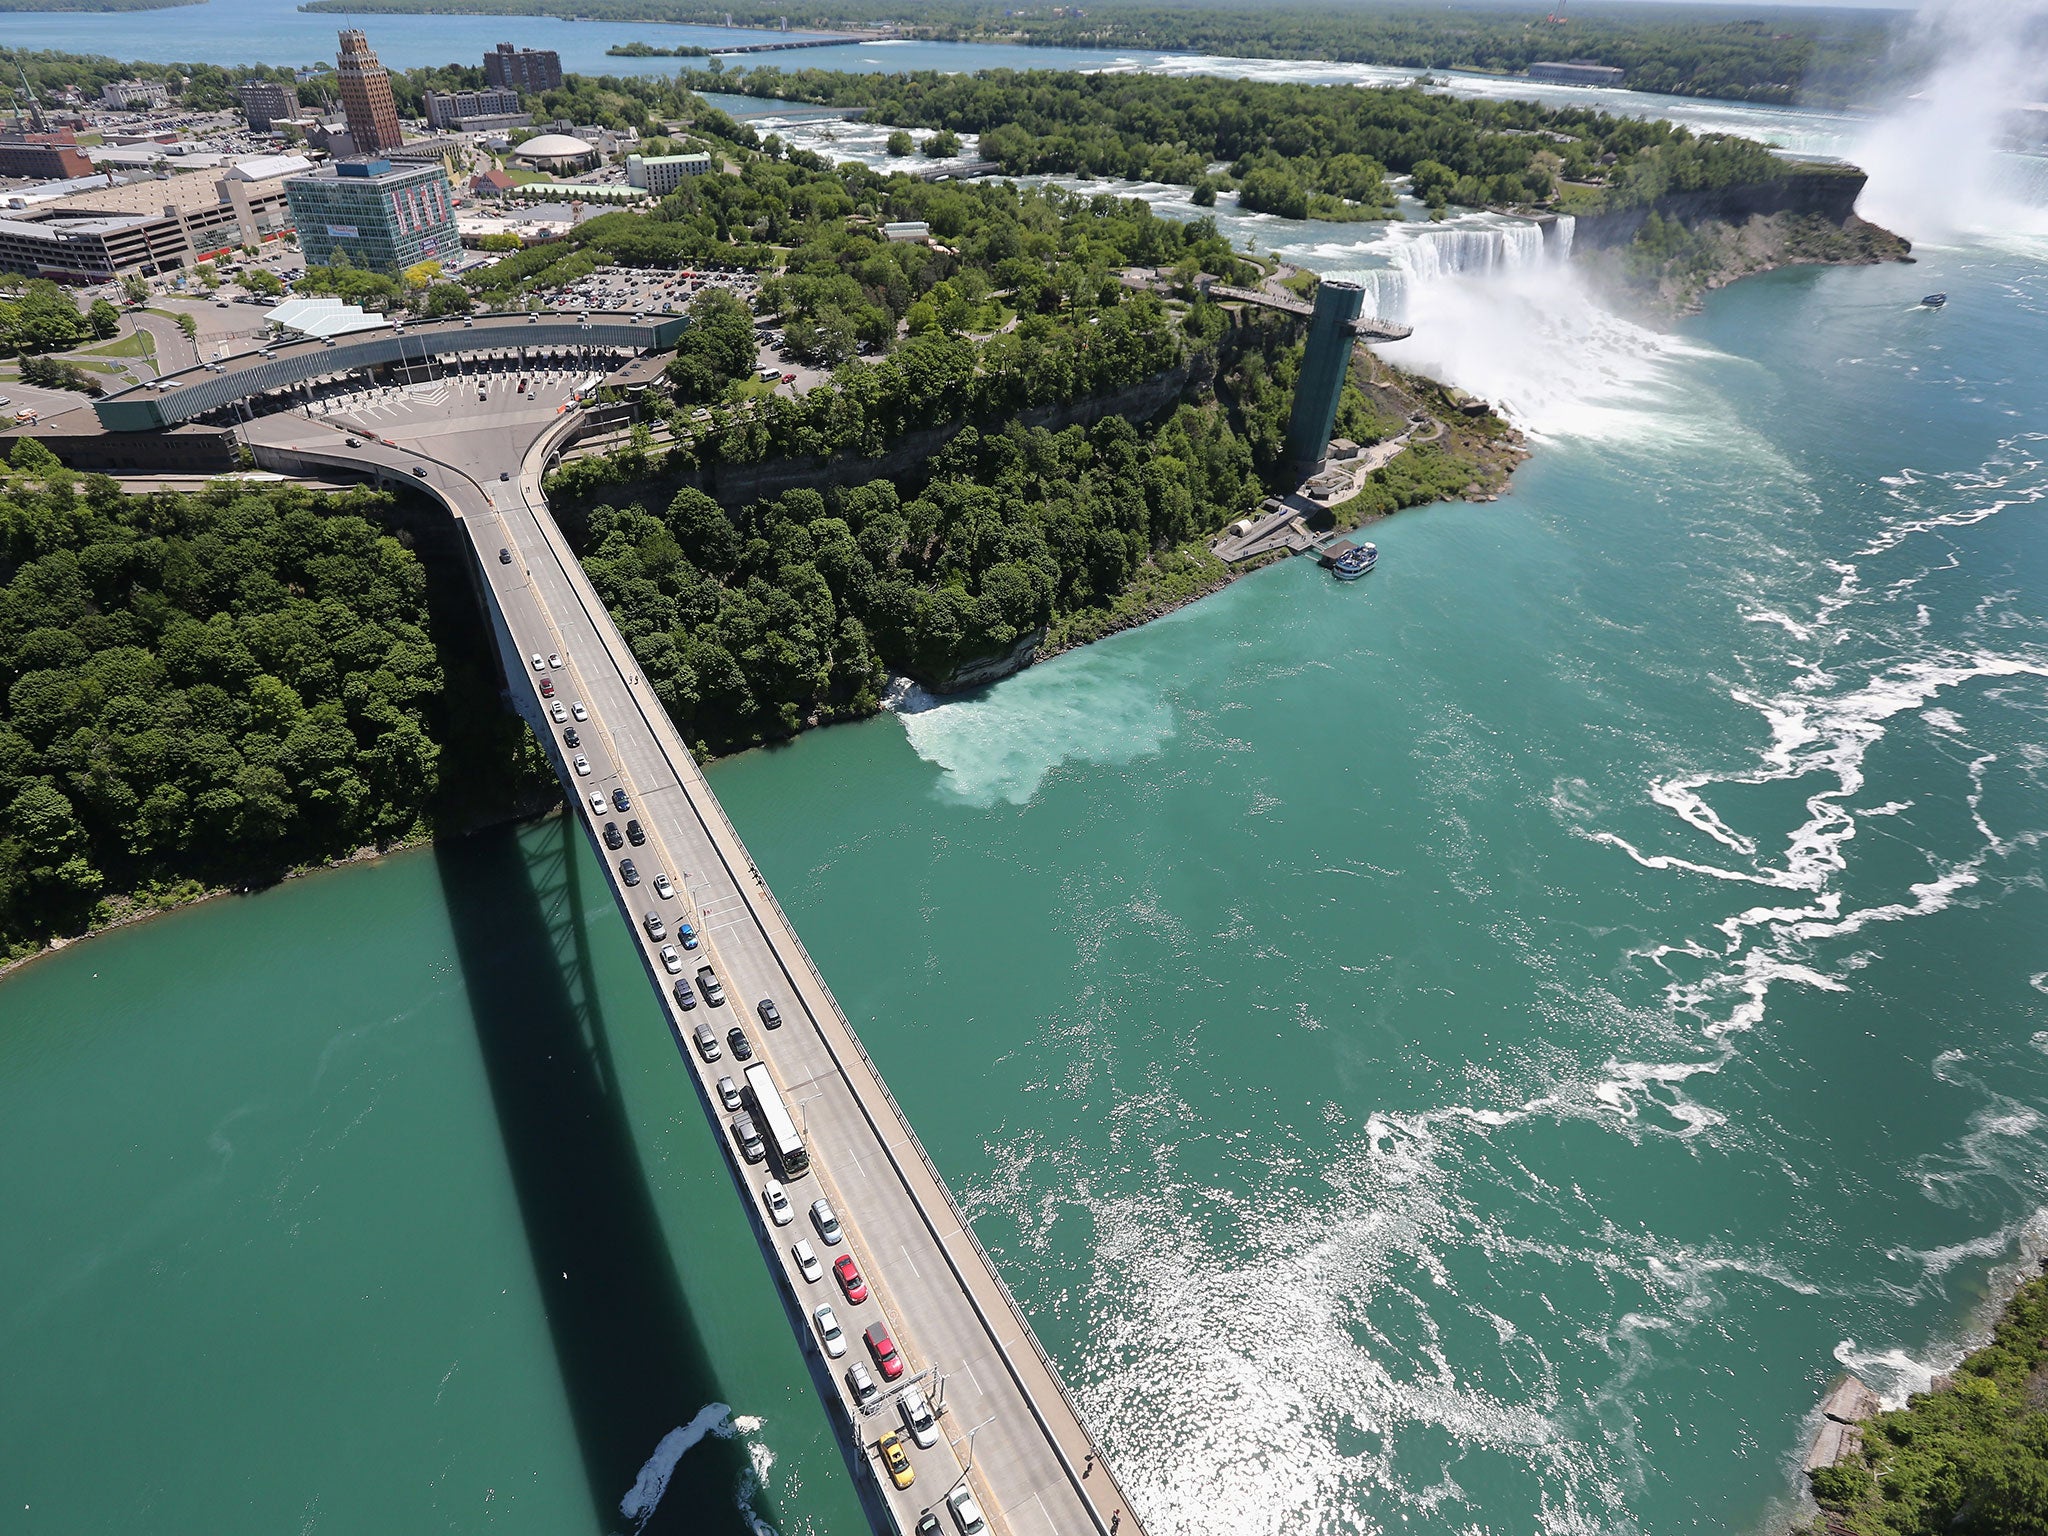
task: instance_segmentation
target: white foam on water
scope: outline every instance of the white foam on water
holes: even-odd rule
[[[735,1507],[757,1536],[777,1536],[775,1528],[756,1514],[753,1505],[773,1464],[773,1454],[753,1439],[764,1423],[758,1416],[735,1417],[728,1404],[713,1402],[700,1409],[689,1423],[665,1433],[639,1471],[632,1488],[620,1499],[620,1512],[638,1531],[654,1515],[683,1456],[709,1436],[728,1439],[745,1434],[751,1467],[735,1491]]]

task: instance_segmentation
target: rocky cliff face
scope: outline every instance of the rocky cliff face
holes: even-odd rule
[[[1645,206],[1577,217],[1573,239],[1574,251],[1614,249],[1631,243],[1653,211],[1692,230],[1704,224],[1743,225],[1753,218],[1784,214],[1821,219],[1844,226],[1854,217],[1854,207],[1868,176],[1852,167],[1790,167],[1784,175],[1769,180],[1704,191],[1668,193]]]

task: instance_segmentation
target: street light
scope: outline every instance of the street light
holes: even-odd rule
[[[966,1438],[968,1450],[962,1470],[962,1482],[972,1469],[974,1439],[980,1428],[986,1427],[995,1421],[995,1415],[992,1415],[967,1431]],[[953,1440],[948,1443],[957,1453],[960,1441]]]
[[[807,1107],[808,1103],[825,1096],[822,1090],[807,1097],[797,1100],[800,1116],[800,1135],[807,1137]]]

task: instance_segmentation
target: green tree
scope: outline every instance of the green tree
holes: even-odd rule
[[[890,132],[886,140],[886,152],[893,157],[905,157],[914,153],[916,146],[912,135],[904,129],[895,129]]]
[[[118,309],[104,297],[93,300],[87,312],[87,322],[95,338],[103,340],[110,339],[117,335],[120,327],[120,315]]]

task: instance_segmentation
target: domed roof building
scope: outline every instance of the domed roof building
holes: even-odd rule
[[[512,150],[514,158],[540,169],[550,171],[578,171],[590,168],[597,162],[599,150],[587,141],[563,134],[544,134],[521,143]]]

